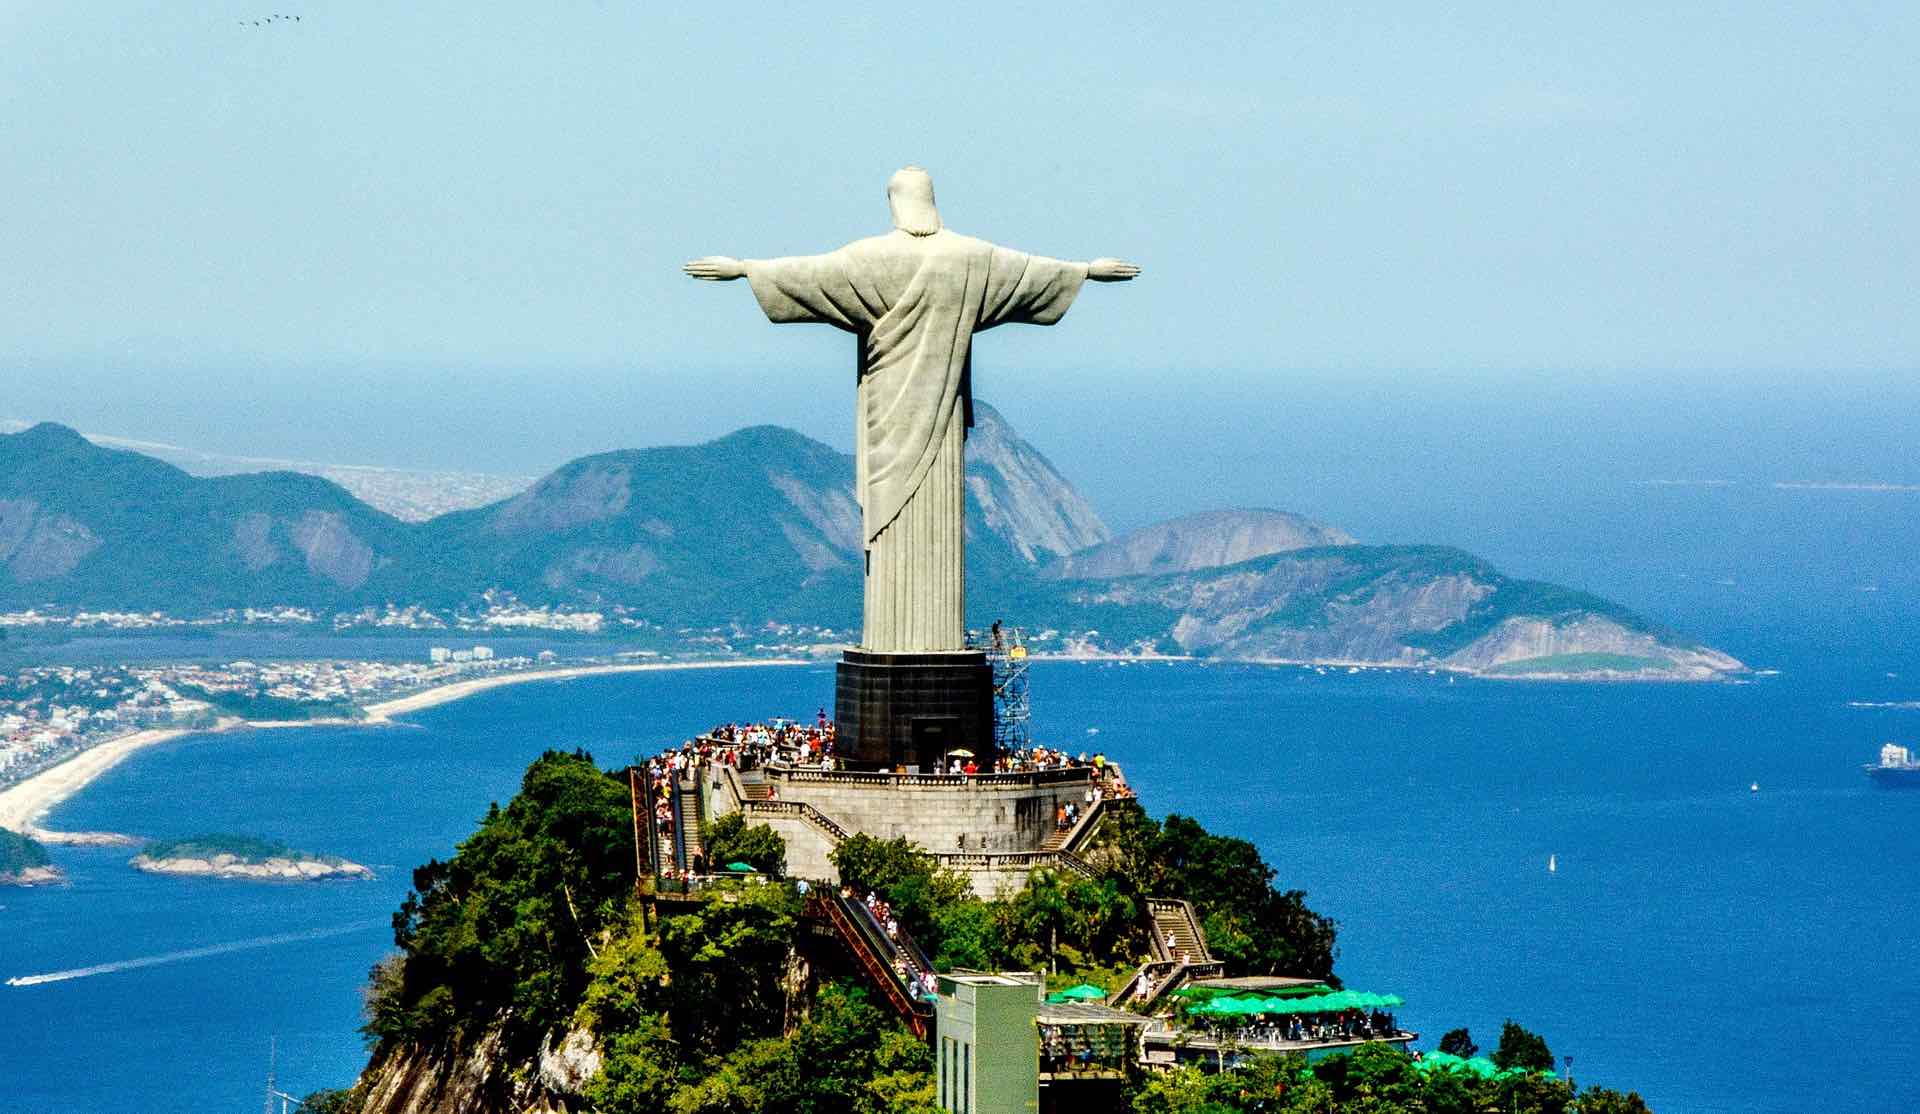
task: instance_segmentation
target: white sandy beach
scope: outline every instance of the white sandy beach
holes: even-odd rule
[[[186,729],[165,728],[144,730],[112,739],[83,751],[66,760],[0,792],[0,826],[48,842],[99,842],[98,833],[49,833],[39,828],[38,823],[53,807],[69,798],[96,778],[138,750],[191,733]]]
[[[665,662],[569,667],[508,673],[454,682],[367,706],[367,724],[390,722],[394,717],[458,700],[486,690],[509,685],[599,675],[677,670],[738,668],[768,666],[790,666],[811,664],[805,659],[752,659],[705,662]]]
[[[139,731],[105,741],[0,792],[0,826],[45,842],[84,843],[127,842],[127,838],[110,833],[52,832],[38,826],[47,813],[126,758],[144,748],[192,733],[207,733],[209,729],[162,728]],[[356,724],[384,725],[407,713],[459,700],[483,691],[508,685],[623,673],[811,664],[805,659],[755,659],[751,660],[679,663],[663,662],[568,667],[507,673],[458,681],[367,706],[365,720],[276,721],[253,723],[224,719],[212,732],[244,727],[281,728]]]

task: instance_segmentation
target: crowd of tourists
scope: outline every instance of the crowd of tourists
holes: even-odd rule
[[[1296,1014],[1257,1023],[1242,1030],[1242,1039],[1252,1043],[1268,1044],[1287,1043],[1314,1043],[1334,1041],[1363,1040],[1392,1037],[1397,1033],[1397,1023],[1393,1013],[1378,1010],[1366,1011],[1351,1009],[1333,1013],[1319,1014]]]
[[[725,756],[719,760],[740,769],[750,769],[770,764],[804,767],[835,768],[836,725],[821,707],[810,725],[791,719],[777,719],[762,723],[739,724],[731,722],[716,726],[693,743]]]
[[[1098,1070],[1119,1071],[1134,1058],[1134,1036],[1125,1025],[1077,1025],[1041,1024],[1040,1029],[1041,1071],[1052,1074]]]

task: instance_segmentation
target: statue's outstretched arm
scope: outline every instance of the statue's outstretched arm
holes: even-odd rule
[[[1141,268],[1136,265],[1113,258],[1102,257],[1087,263],[1087,276],[1089,280],[1103,282],[1117,282],[1128,281],[1141,274]]]
[[[683,272],[693,278],[708,281],[726,281],[738,279],[747,276],[747,267],[743,261],[725,256],[709,256],[696,259],[683,265]]]

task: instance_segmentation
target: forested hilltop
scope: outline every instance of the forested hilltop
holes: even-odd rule
[[[0,827],[0,884],[24,884],[55,880],[58,876],[44,847],[31,837]]]
[[[618,629],[762,628],[768,624],[853,631],[860,611],[862,539],[851,457],[788,429],[755,426],[701,445],[617,451],[571,461],[512,498],[414,523],[393,518],[318,476],[280,471],[199,478],[147,455],[99,447],[68,428],[45,423],[0,439],[0,607],[200,614],[295,608],[322,631],[334,618],[424,608],[428,628],[502,602],[614,615]],[[1124,652],[1435,667],[1515,675],[1709,680],[1743,668],[1735,659],[1659,629],[1615,604],[1571,589],[1508,577],[1471,555],[1439,546],[1359,546],[1345,531],[1276,510],[1244,509],[1188,515],[1116,537],[1060,472],[989,406],[979,402],[967,452],[969,622],[982,629],[997,618],[1025,627],[1037,652]]]
[[[451,860],[423,865],[394,923],[397,952],[374,969],[365,998],[371,1063],[354,1087],[312,1097],[311,1109],[366,1114],[486,1114],[523,1111],[931,1114],[935,1086],[930,1049],[838,966],[806,923],[805,884],[784,877],[784,848],[776,832],[731,817],[709,826],[705,845],[715,860],[751,863],[765,874],[709,889],[674,916],[649,916],[635,889],[629,790],[624,776],[599,771],[587,754],[546,753],[529,768],[516,798],[492,808]],[[1047,970],[1050,984],[1115,983],[1143,957],[1141,905],[1147,893],[1192,901],[1230,974],[1285,972],[1336,981],[1335,925],[1274,883],[1274,873],[1247,841],[1214,835],[1182,816],[1155,821],[1135,807],[1121,810],[1088,859],[1094,877],[1071,880],[1039,872],[1022,892],[1002,902],[976,899],[965,881],[908,843],[853,836],[837,849],[838,882],[881,894],[941,967]],[[1231,1114],[1236,1111],[1507,1111],[1597,1114],[1645,1110],[1637,1099],[1556,1079],[1546,1042],[1511,1025],[1495,1054],[1500,1072],[1417,1071],[1408,1055],[1378,1044],[1313,1065],[1285,1057],[1211,1077],[1191,1068],[1130,1078],[1127,1103],[1140,1114]],[[1447,1036],[1454,1050],[1472,1054],[1465,1032]]]

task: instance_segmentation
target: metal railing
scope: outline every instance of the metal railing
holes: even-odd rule
[[[1078,766],[1055,769],[1015,772],[981,772],[974,774],[914,774],[883,771],[839,771],[801,768],[769,764],[763,768],[769,777],[797,783],[806,782],[903,787],[957,788],[972,787],[1013,788],[1076,783],[1092,780],[1097,772],[1090,766]]]
[[[1224,973],[1224,965],[1216,961],[1190,963],[1175,959],[1156,959],[1142,965],[1128,981],[1109,1000],[1109,1004],[1119,1007],[1149,1008],[1163,996],[1194,979],[1217,977]]]
[[[851,902],[834,891],[816,892],[807,901],[807,913],[828,922],[876,987],[918,1038],[926,1039],[932,1010],[926,1003],[913,996],[902,984],[898,974],[865,932],[849,906]]]

